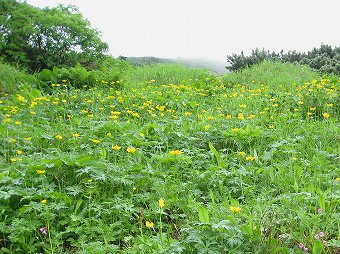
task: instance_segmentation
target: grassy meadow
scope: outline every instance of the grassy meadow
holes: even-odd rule
[[[72,88],[66,79],[59,84],[52,84],[50,93],[43,92],[24,84],[15,92],[9,88],[19,82],[14,71],[0,99],[0,253],[213,253],[314,253],[340,253],[339,207],[340,159],[340,76],[323,77],[305,66],[272,62],[265,62],[259,65],[233,73],[217,76],[205,70],[190,69],[177,65],[162,64],[129,69],[121,80],[114,82],[101,81],[96,87]]]

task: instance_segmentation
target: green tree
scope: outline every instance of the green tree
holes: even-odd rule
[[[41,9],[30,5],[24,2],[20,2],[13,0],[0,0],[0,55],[8,62],[15,62],[23,65],[32,71],[36,71],[54,66],[74,66],[77,62],[87,65],[97,59],[102,58],[108,48],[107,44],[101,41],[99,32],[91,27],[90,22],[84,18],[77,8],[73,6],[64,6],[60,5],[54,8],[47,8]]]

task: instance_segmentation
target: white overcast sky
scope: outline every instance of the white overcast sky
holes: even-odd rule
[[[340,47],[340,0],[205,0],[74,0],[26,0],[30,4],[41,7],[55,6],[59,3],[76,5],[92,25],[102,32],[102,39],[108,43],[110,48],[109,52],[115,56],[147,56],[170,57],[205,58],[224,60],[228,54],[244,52],[249,53],[254,47],[278,51],[282,49],[286,51],[295,49],[301,51],[306,51],[318,46],[322,43]]]

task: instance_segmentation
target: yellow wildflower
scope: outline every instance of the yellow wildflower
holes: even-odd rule
[[[230,206],[229,208],[233,213],[237,213],[240,212],[241,208],[237,206]]]
[[[61,140],[63,137],[60,135],[56,135],[55,138],[57,140]]]
[[[128,147],[127,150],[128,153],[135,153],[136,152],[136,148],[132,147]]]
[[[159,198],[158,204],[160,208],[163,208],[165,205],[165,201],[162,197],[160,200]]]
[[[252,156],[248,156],[245,158],[247,161],[251,161],[255,160],[256,157]]]
[[[330,116],[330,114],[328,113],[324,113],[322,114],[324,118],[329,118]]]
[[[115,145],[116,146],[112,146],[112,149],[117,151],[121,149],[121,146]]]
[[[178,155],[182,154],[182,151],[178,150],[172,150],[174,151],[169,151],[169,154],[174,155]]]
[[[46,204],[48,202],[46,201],[48,200],[44,199],[40,201],[42,204]]]
[[[99,144],[101,141],[97,139],[92,139],[91,141],[95,144]]]
[[[77,133],[73,133],[75,134],[72,134],[73,139],[74,138],[77,138],[81,135]]]
[[[154,223],[150,221],[146,221],[145,224],[147,228],[153,228],[154,227]]]
[[[47,171],[43,170],[36,170],[36,173],[39,174],[43,174]]]

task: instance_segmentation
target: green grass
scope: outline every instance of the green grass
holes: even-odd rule
[[[223,81],[226,83],[238,84],[242,84],[251,83],[255,81],[259,83],[275,85],[285,84],[284,85],[300,84],[306,81],[320,78],[320,74],[313,70],[307,66],[297,64],[287,63],[269,61],[265,61],[260,64],[243,69],[237,72],[228,73],[223,76]]]
[[[6,93],[14,93],[17,91],[16,90],[20,89],[20,85],[27,83],[31,83],[34,78],[31,75],[27,74],[23,71],[21,71],[14,67],[6,64],[0,63],[0,96]]]
[[[310,253],[336,253],[339,249],[339,205],[340,79],[317,79],[317,73],[301,74],[301,66],[264,64],[245,71],[252,79],[239,77],[239,81],[224,80],[230,75],[235,78],[239,73],[216,78],[201,70],[193,70],[171,65],[145,67],[128,72],[118,91],[115,84],[105,84],[86,90],[79,90],[62,86],[53,86],[51,94],[42,96],[36,91],[30,93],[17,91],[1,99],[0,106],[0,253],[213,253],[305,253],[298,245],[303,244]],[[266,69],[279,70],[272,77],[259,71]],[[293,77],[278,69],[290,70]]]
[[[155,80],[156,84],[162,85],[163,84],[180,84],[185,81],[194,81],[198,79],[204,79],[210,77],[212,77],[211,73],[207,70],[203,69],[196,69],[188,68],[178,64],[157,64],[153,65],[148,65],[141,67],[133,69],[126,74],[126,79],[129,83],[134,84],[151,80]]]

